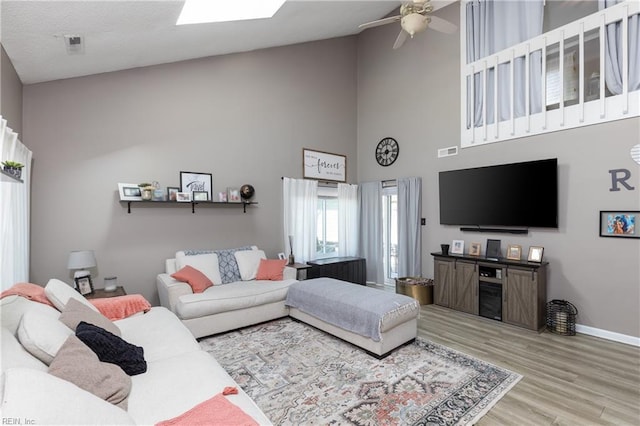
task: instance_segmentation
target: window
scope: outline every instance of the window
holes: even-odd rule
[[[338,255],[338,201],[337,194],[333,196],[327,195],[321,195],[318,197],[317,210],[317,235],[316,254],[318,258],[334,257]]]
[[[398,226],[397,203],[397,187],[389,187],[383,189],[382,202],[383,210],[382,214],[383,230],[383,251],[384,273],[384,281],[385,285],[395,285],[395,280],[398,276],[397,270],[398,266],[398,259],[397,255],[398,243]]]

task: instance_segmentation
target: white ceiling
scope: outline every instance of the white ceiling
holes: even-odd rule
[[[183,4],[183,0],[127,0],[96,1],[90,0],[56,1],[1,0],[1,42],[23,83],[28,84],[171,62],[351,35],[360,32],[357,25],[386,16],[400,5],[401,1],[371,0],[366,1],[348,0],[334,1],[288,0],[273,18],[246,21],[175,26]],[[82,35],[84,43],[84,54],[67,54],[63,35]],[[440,8],[456,0],[433,0],[434,9]],[[227,0],[237,3],[242,8],[242,0]]]

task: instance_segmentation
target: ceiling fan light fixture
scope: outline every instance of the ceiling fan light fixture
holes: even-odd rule
[[[401,25],[404,30],[413,38],[414,34],[422,32],[426,30],[428,23],[428,18],[422,14],[416,13],[411,13],[401,18]]]
[[[286,0],[243,0],[239,5],[237,2],[226,0],[186,0],[176,23],[176,25],[219,22],[271,18],[279,10]]]

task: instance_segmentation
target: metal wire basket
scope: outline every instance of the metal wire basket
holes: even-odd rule
[[[576,307],[568,301],[555,299],[547,303],[547,309],[546,324],[549,331],[558,334],[572,336],[576,334],[575,327],[575,321],[578,311]]]

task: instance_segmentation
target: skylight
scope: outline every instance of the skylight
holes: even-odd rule
[[[176,25],[244,20],[271,18],[280,8],[286,0],[244,0],[240,1],[230,0],[186,0],[181,13],[176,23]]]

